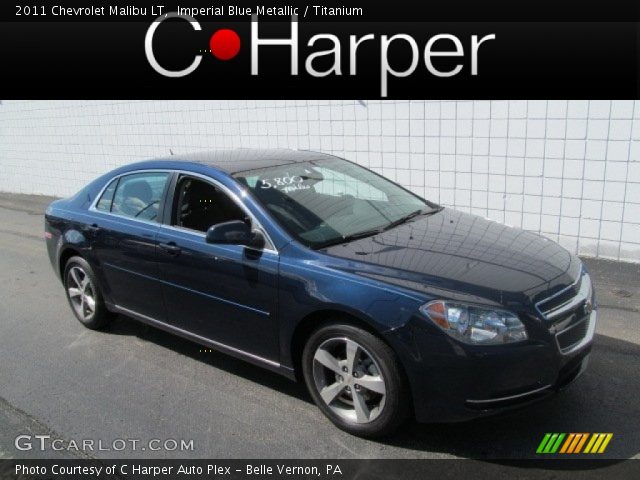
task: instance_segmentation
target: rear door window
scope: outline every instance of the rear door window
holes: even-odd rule
[[[114,179],[104,191],[100,199],[96,205],[96,209],[101,211],[110,212],[115,191],[119,178]]]
[[[166,172],[145,172],[121,177],[117,185],[111,206],[111,213],[127,217],[151,221],[158,221],[158,214],[162,197],[170,174]]]

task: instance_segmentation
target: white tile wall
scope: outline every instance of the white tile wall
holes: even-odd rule
[[[196,150],[244,147],[311,149],[341,155],[379,172],[436,202],[540,233],[554,239],[573,252],[598,257],[640,262],[640,105],[634,101],[547,101],[198,101],[3,101],[0,105],[0,191],[68,196],[102,172],[134,160]]]

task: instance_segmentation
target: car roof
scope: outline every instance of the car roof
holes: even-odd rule
[[[299,163],[307,161],[329,158],[336,158],[330,155],[312,151],[281,149],[246,149],[209,151],[205,151],[187,154],[178,154],[156,160],[156,161],[185,162],[200,164],[218,169],[230,174],[256,169]]]

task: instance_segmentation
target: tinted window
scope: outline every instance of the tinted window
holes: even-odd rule
[[[285,229],[304,244],[317,249],[352,237],[380,231],[419,213],[433,211],[437,206],[427,202],[390,181],[360,166],[338,158],[330,158],[240,172],[233,176],[248,187]]]
[[[101,197],[96,206],[97,210],[109,212],[111,209],[113,199],[116,187],[119,179],[114,179],[104,191]]]
[[[215,186],[205,181],[189,177],[185,177],[178,182],[175,198],[175,203],[173,217],[173,225],[198,231],[205,232],[213,225],[224,222],[234,220],[248,221],[246,213],[225,193]]]
[[[157,217],[161,198],[170,173],[150,172],[129,175],[121,177],[116,189],[111,208],[112,213],[128,217],[154,221],[158,221]]]

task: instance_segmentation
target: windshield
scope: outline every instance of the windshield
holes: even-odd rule
[[[247,186],[255,196],[270,212],[286,230],[302,243],[316,249],[362,236],[372,235],[421,213],[431,212],[437,207],[384,178],[356,164],[337,158],[324,159],[240,172],[233,175],[236,179]]]

